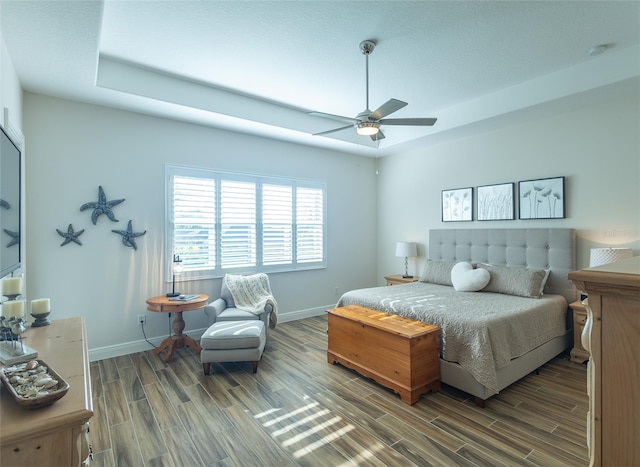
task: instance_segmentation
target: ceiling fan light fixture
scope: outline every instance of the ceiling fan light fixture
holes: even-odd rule
[[[359,135],[365,136],[369,136],[376,135],[379,131],[379,122],[358,122],[357,127],[356,125],[356,130]]]
[[[375,48],[376,44],[374,40],[367,40],[360,43],[360,51],[365,55],[366,97],[366,108],[354,118],[320,112],[308,112],[308,115],[318,116],[340,121],[348,124],[344,126],[317,133],[313,135],[323,136],[350,128],[355,128],[358,135],[364,136],[368,136],[375,142],[385,139],[385,135],[380,129],[380,125],[430,126],[434,125],[437,119],[435,118],[400,118],[390,119],[386,117],[408,105],[407,103],[396,99],[390,99],[372,112],[369,108],[369,56]]]

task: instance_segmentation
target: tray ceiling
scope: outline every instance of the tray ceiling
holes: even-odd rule
[[[539,118],[558,110],[622,92],[638,92],[640,25],[640,2],[574,1],[375,1],[54,1],[1,1],[2,34],[24,90],[326,148],[373,156],[385,155],[535,116]],[[374,39],[378,44],[370,59],[370,104],[373,109],[392,97],[410,103],[392,117],[438,117],[434,127],[385,127],[386,140],[375,143],[349,129],[323,137],[310,135],[339,126],[332,121],[306,115],[311,110],[353,117],[365,108],[365,61],[357,46],[364,39]],[[589,56],[589,48],[607,43],[605,54]]]

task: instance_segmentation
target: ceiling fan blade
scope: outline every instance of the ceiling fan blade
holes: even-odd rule
[[[325,135],[339,131],[349,128],[353,128],[353,124],[352,124],[338,128],[317,133],[314,133],[313,136],[320,136]]]
[[[398,119],[381,119],[378,123],[385,125],[396,125],[419,126],[430,126],[434,125],[438,118],[400,118]]]
[[[391,114],[404,107],[409,104],[405,102],[392,98],[386,102],[381,106],[377,109],[371,113],[370,118],[376,120],[382,119],[386,116]]]
[[[370,137],[372,141],[379,141],[386,138],[383,132],[382,131],[378,131],[375,135],[371,135]]]
[[[314,112],[308,112],[307,115],[330,119],[352,124],[356,121],[355,120],[354,118],[347,117],[331,114],[321,112],[317,112],[313,111]]]

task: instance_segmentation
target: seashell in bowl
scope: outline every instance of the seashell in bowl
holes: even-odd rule
[[[45,406],[53,403],[63,397],[68,391],[70,387],[68,383],[47,364],[41,360],[33,360],[28,362],[0,368],[0,379],[8,391],[20,406],[29,409],[33,409]]]

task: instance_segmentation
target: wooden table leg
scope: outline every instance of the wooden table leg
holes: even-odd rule
[[[175,349],[176,349],[176,340],[172,336],[163,340],[163,342],[153,351],[156,355],[160,354],[163,350],[168,349],[168,353],[166,355],[163,360],[166,363],[168,363],[172,357]]]
[[[169,338],[164,339],[161,344],[154,349],[153,352],[156,355],[160,354],[163,351],[168,348],[171,348],[172,344],[172,340],[171,337],[167,337]]]
[[[173,335],[163,340],[161,344],[153,351],[156,355],[160,354],[163,350],[168,349],[168,353],[163,360],[167,364],[172,357],[175,350],[186,346],[199,356],[201,348],[192,338],[182,333],[185,327],[186,326],[182,317],[182,312],[176,312],[172,323]]]
[[[174,315],[174,319],[172,323],[172,328],[174,333],[174,337],[182,337],[184,328],[185,328],[185,323],[182,316],[182,312],[175,312]]]
[[[199,357],[202,350],[201,348],[196,341],[189,336],[185,335],[184,338],[184,344],[192,350]]]

